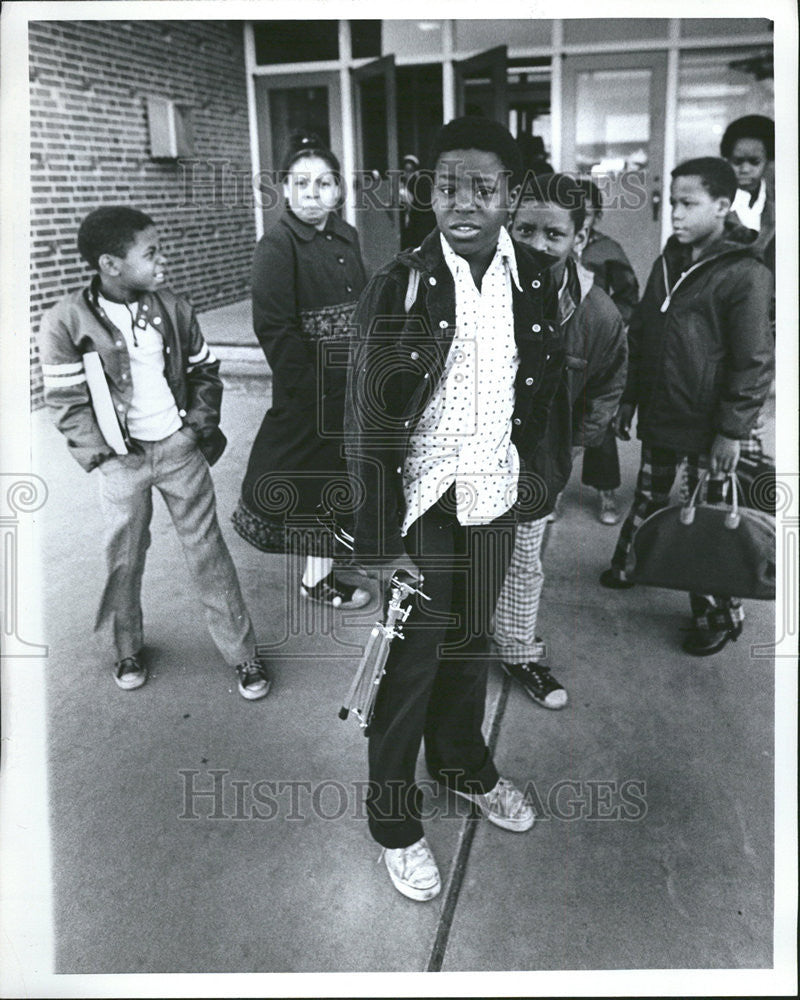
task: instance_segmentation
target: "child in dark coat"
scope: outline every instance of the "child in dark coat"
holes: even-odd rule
[[[306,556],[300,591],[302,597],[333,607],[353,608],[365,605],[371,598],[368,591],[339,579],[334,572],[330,538],[315,519],[347,485],[345,462],[340,451],[346,373],[344,363],[331,364],[332,355],[342,346],[346,357],[349,322],[366,279],[356,230],[336,214],[343,198],[339,161],[315,136],[295,132],[284,164],[286,209],[278,222],[259,241],[254,256],[252,286],[254,329],[273,374],[272,400],[253,443],[238,505],[233,517],[234,528],[252,545],[264,552],[295,552]]]
[[[519,833],[530,828],[535,818],[520,789],[498,773],[481,729],[485,706],[489,626],[513,545],[516,501],[522,492],[521,469],[529,466],[545,428],[550,402],[563,377],[564,353],[555,325],[555,290],[549,268],[553,258],[513,243],[505,227],[510,207],[510,193],[521,172],[520,152],[508,130],[490,120],[467,117],[452,121],[439,132],[431,159],[435,164],[434,210],[438,226],[417,250],[403,252],[371,280],[356,309],[345,427],[351,475],[363,499],[355,516],[356,558],[374,565],[382,579],[396,566],[424,574],[423,588],[430,600],[417,602],[404,629],[404,639],[391,645],[369,732],[369,829],[385,850],[384,859],[394,886],[411,899],[428,900],[440,892],[441,880],[421,822],[422,794],[415,782],[415,767],[423,735],[429,773],[450,790],[473,801],[494,825]]]
[[[623,525],[610,567],[600,576],[602,585],[617,589],[634,586],[625,573],[635,528],[650,514],[667,505],[676,471],[686,457],[690,489],[694,488],[701,470],[710,470],[709,500],[720,500],[727,474],[734,471],[743,450],[761,447],[750,435],[769,391],[774,369],[774,343],[768,315],[773,278],[754,248],[755,233],[728,216],[737,187],[736,175],[725,160],[709,157],[686,161],[672,172],[671,194],[673,233],[654,266],[629,330],[629,366],[627,383],[615,422],[617,434],[627,440],[634,412],[638,409],[637,433],[642,442],[641,464],[633,505]],[[692,655],[713,655],[741,633],[744,614],[739,599],[691,594],[693,626],[683,646]]]
[[[602,441],[614,415],[625,383],[627,344],[622,318],[608,295],[594,283],[593,275],[576,263],[572,256],[581,249],[587,234],[584,225],[585,203],[576,179],[566,173],[540,176],[526,186],[515,209],[510,235],[521,243],[558,258],[553,274],[559,286],[558,319],[565,345],[567,377],[560,388],[549,415],[546,433],[534,456],[530,471],[541,478],[543,502],[535,516],[519,518],[514,551],[495,612],[494,642],[504,670],[518,682],[533,701],[548,709],[561,709],[567,704],[567,693],[544,662],[548,647],[537,635],[538,608],[544,581],[541,552],[548,515],[571,473],[573,451]]]
[[[639,285],[634,271],[622,246],[597,228],[597,223],[602,217],[603,203],[600,188],[590,179],[582,179],[581,184],[587,194],[586,241],[580,252],[579,258],[582,265],[594,275],[596,285],[610,296],[627,327],[639,298]],[[612,525],[619,521],[616,491],[621,483],[620,469],[616,438],[610,423],[602,440],[584,451],[582,467],[582,483],[597,490],[599,502],[598,516],[601,523]]]

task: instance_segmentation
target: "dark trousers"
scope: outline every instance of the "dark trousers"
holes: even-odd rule
[[[405,540],[407,550],[424,575],[422,589],[431,600],[417,599],[404,628],[404,639],[392,643],[369,734],[369,825],[373,838],[386,848],[406,847],[423,837],[421,818],[421,791],[414,781],[418,753],[424,735],[427,768],[432,776],[452,788],[475,793],[491,791],[499,778],[481,730],[485,708],[489,627],[515,541],[513,515],[509,513],[487,525],[464,527],[454,517],[451,491],[412,525]]]
[[[601,490],[606,491],[617,489],[621,483],[620,469],[616,436],[610,423],[606,430],[605,437],[600,445],[585,448],[583,455],[582,476],[582,484]]]

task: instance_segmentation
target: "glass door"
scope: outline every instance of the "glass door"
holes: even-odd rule
[[[342,146],[341,111],[338,77],[337,73],[314,73],[262,76],[256,77],[256,103],[258,123],[258,136],[261,166],[260,191],[265,231],[276,223],[283,209],[284,201],[279,173],[288,148],[290,136],[296,130],[316,133],[323,145],[329,147],[340,159]]]
[[[466,59],[454,63],[456,82],[456,116],[475,115],[491,118],[508,127],[507,46],[498,46]]]
[[[666,101],[666,52],[647,52],[604,56],[565,56],[563,68],[562,169],[592,176],[603,194],[604,208],[599,228],[620,243],[631,261],[642,288],[661,245],[661,211],[668,208],[668,187],[662,180],[664,148],[663,111]]]
[[[397,174],[399,166],[396,97],[396,81],[394,56],[387,56],[352,70],[355,112],[356,174],[353,195],[356,207],[356,220],[365,266],[371,274],[389,261],[400,250],[400,223]]]

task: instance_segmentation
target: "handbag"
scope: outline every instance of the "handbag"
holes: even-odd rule
[[[738,481],[735,473],[730,473],[732,505],[697,503],[701,490],[709,475],[706,470],[700,477],[694,492],[686,505],[671,505],[656,512],[644,520],[634,534],[626,576],[636,583],[714,596],[775,600],[775,519],[762,511],[740,506]]]

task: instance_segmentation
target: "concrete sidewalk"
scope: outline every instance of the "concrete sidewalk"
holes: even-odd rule
[[[535,795],[540,820],[526,836],[503,833],[431,788],[426,833],[449,885],[438,900],[416,905],[394,891],[361,816],[367,745],[355,724],[336,717],[374,611],[326,616],[297,604],[298,566],[249,548],[229,524],[253,438],[268,404],[266,383],[256,379],[229,384],[222,412],[230,446],[214,470],[221,519],[261,641],[267,646],[276,683],[265,702],[246,703],[237,693],[233,673],[220,664],[204,626],[164,504],[157,502],[144,589],[151,681],[137,693],[118,691],[90,632],[103,578],[97,484],[73,462],[44,412],[34,413],[35,451],[32,470],[46,479],[50,497],[41,514],[45,640],[50,644],[48,750],[58,973],[767,968],[772,961],[773,662],[750,657],[751,644],[772,641],[774,606],[751,601],[744,637],[716,657],[696,661],[679,651],[688,602],[682,594],[642,588],[619,594],[597,586],[617,533],[594,520],[594,497],[584,497],[576,475],[566,492],[564,515],[552,528],[546,555],[547,582],[540,618],[555,674],[568,686],[571,701],[562,713],[539,709],[492,667],[487,724],[496,733],[498,766]],[[622,446],[625,499],[631,496],[639,446]]]
[[[251,298],[248,298],[198,314],[198,320],[206,340],[221,363],[221,370],[227,378],[270,380],[271,372],[253,330]]]

